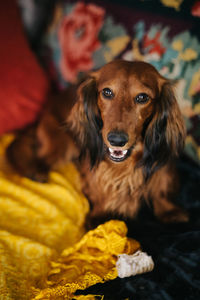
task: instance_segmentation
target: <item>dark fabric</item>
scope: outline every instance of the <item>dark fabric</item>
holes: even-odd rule
[[[136,221],[127,222],[129,230],[129,236],[135,238],[141,243],[143,251],[147,252],[154,260],[155,266],[152,272],[123,279],[118,278],[112,281],[97,285],[88,289],[83,293],[104,294],[104,300],[128,299],[145,300],[149,299],[156,300],[166,299],[167,300],[176,299],[187,300],[191,299],[195,300],[200,299],[200,194],[199,190],[200,184],[200,169],[194,164],[184,157],[178,163],[179,172],[181,177],[181,189],[180,194],[177,200],[190,214],[190,222],[185,224],[165,225],[159,222],[153,215],[151,209],[143,207]]]

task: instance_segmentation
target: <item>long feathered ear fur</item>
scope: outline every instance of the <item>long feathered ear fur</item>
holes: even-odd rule
[[[72,111],[68,119],[68,123],[69,123],[72,130],[76,135],[77,139],[80,144],[81,151],[80,158],[84,157],[85,155],[89,155],[91,164],[91,167],[93,167],[101,161],[103,157],[104,147],[101,132],[103,125],[99,109],[97,105],[98,92],[95,78],[89,77],[79,86],[77,94],[78,94],[78,98],[76,103],[72,109]]]
[[[184,146],[185,132],[185,128],[183,119],[177,102],[173,90],[172,83],[168,81],[163,84],[160,97],[156,103],[155,111],[149,124],[145,132],[144,143],[143,165],[144,175],[147,180],[150,177],[154,171],[161,167],[174,157],[178,156],[182,150]]]

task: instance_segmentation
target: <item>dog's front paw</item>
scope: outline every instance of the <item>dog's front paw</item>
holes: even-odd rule
[[[172,210],[164,212],[160,215],[157,217],[164,223],[177,223],[188,222],[189,220],[189,214],[182,209],[178,207],[177,207]]]
[[[95,213],[95,211],[91,210],[88,214],[86,218],[85,225],[85,227],[87,231],[91,230],[95,228],[101,224],[102,224],[114,218],[115,217],[111,215],[106,213],[98,214]]]

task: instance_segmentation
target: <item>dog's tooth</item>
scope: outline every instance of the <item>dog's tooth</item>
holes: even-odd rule
[[[121,151],[123,152],[123,155],[127,155],[126,154],[128,150]]]

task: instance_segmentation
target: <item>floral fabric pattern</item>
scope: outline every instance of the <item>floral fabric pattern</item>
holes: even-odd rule
[[[75,81],[78,74],[79,70],[87,71],[93,68],[94,66],[92,58],[92,53],[100,47],[100,42],[98,39],[98,34],[103,22],[104,13],[103,9],[97,6],[92,4],[86,5],[80,2],[77,4],[72,12],[64,17],[58,31],[58,36],[61,52],[60,70],[64,78],[69,81]]]
[[[193,16],[200,17],[200,1],[196,1],[192,7],[192,11],[191,12]]]
[[[160,0],[163,5],[175,8],[176,10],[180,9],[180,5],[182,4],[183,0]]]
[[[138,15],[142,16],[143,12],[141,9],[137,12],[132,6],[125,14],[129,17],[119,21],[115,20],[115,16],[107,5],[101,1],[101,5],[93,3],[70,1],[63,0],[56,8],[55,13],[55,17],[47,33],[44,43],[49,52],[48,67],[52,74],[53,79],[59,88],[63,89],[69,84],[77,80],[79,73],[96,69],[108,62],[116,58],[122,58],[128,60],[144,60],[154,65],[159,72],[168,79],[177,80],[176,88],[179,104],[186,123],[187,133],[185,152],[194,160],[200,162],[200,128],[199,124],[200,106],[200,41],[198,35],[192,27],[193,23],[188,23],[183,20],[180,14],[180,20],[183,24],[183,29],[177,29],[174,19],[167,19],[163,17],[163,23],[160,22],[161,16],[158,16],[159,22],[154,18],[152,23],[152,10],[150,13],[150,22],[146,16],[134,22]],[[171,9],[179,16],[181,9],[184,5],[185,1],[158,1],[163,9]],[[188,19],[194,17],[194,23],[198,18],[200,1],[191,1]],[[142,1],[136,1],[141,5]]]

